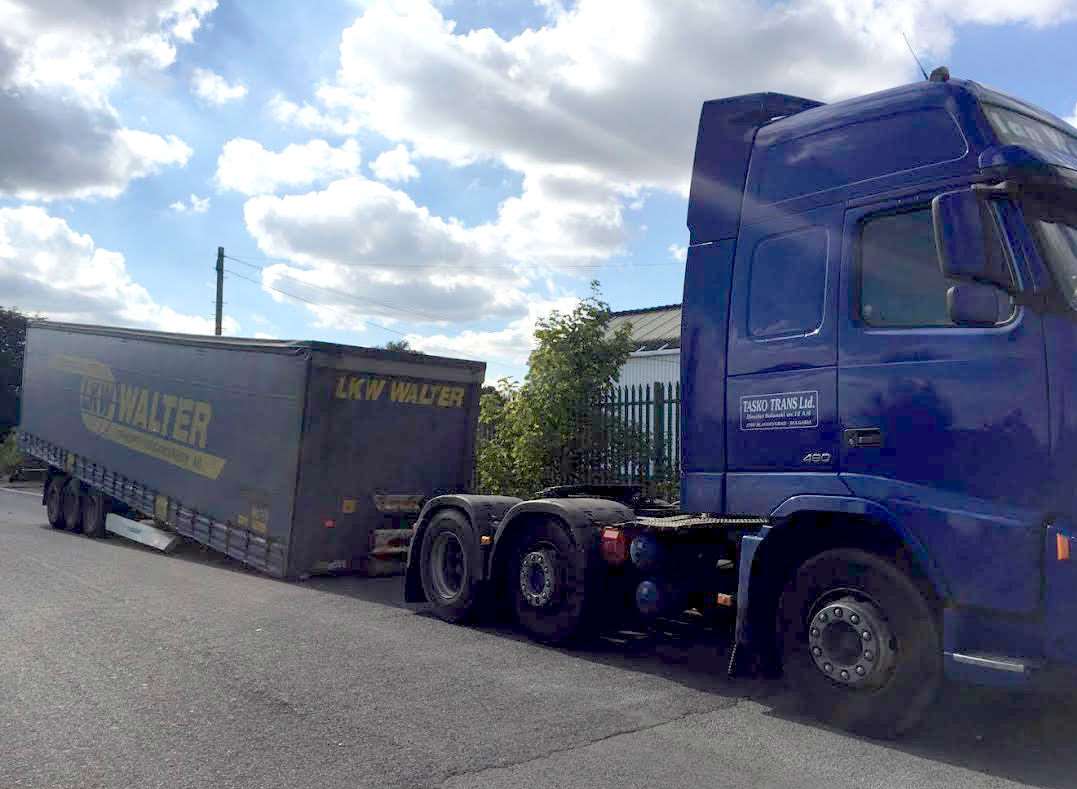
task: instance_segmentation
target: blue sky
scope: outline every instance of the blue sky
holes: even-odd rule
[[[615,310],[680,300],[685,194],[699,103],[707,98],[768,89],[833,100],[914,80],[918,73],[897,31],[906,29],[928,68],[945,62],[953,73],[1025,98],[1065,118],[1077,114],[1077,5],[1060,0],[1031,0],[1022,7],[991,1],[937,12],[918,2],[733,2],[462,0],[331,0],[314,4],[228,0],[7,0],[9,24],[0,33],[0,119],[9,137],[0,156],[0,302],[66,319],[198,332],[211,330],[214,260],[219,244],[228,253],[225,308],[229,333],[377,345],[405,336],[418,349],[488,360],[492,377],[523,374],[533,320],[553,308],[569,308],[595,277]]]

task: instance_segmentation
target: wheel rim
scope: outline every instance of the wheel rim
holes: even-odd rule
[[[556,552],[550,547],[537,547],[522,556],[519,574],[519,587],[525,601],[532,607],[540,608],[549,605],[553,599],[557,590],[556,565]]]
[[[808,623],[808,644],[811,657],[817,669],[833,682],[847,687],[861,689],[876,688],[886,683],[897,656],[896,643],[888,623],[881,610],[873,601],[859,597],[843,596],[835,599],[832,595],[829,600],[814,607]]]
[[[446,531],[436,536],[431,548],[431,576],[437,595],[444,600],[451,600],[459,596],[462,591],[467,573],[467,558],[462,545],[456,534]]]

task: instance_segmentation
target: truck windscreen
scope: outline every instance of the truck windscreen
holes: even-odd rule
[[[1068,304],[1073,309],[1077,309],[1077,197],[1072,190],[1059,191],[1033,196],[1028,194],[1023,202],[1027,219],[1037,239],[1040,250]]]
[[[1077,158],[1077,132],[1072,133],[1029,116],[1000,106],[985,104],[983,109],[1000,142],[1004,144],[1028,146],[1039,149],[1050,149]]]

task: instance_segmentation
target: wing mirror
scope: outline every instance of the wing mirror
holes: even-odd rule
[[[990,284],[1008,291],[1013,287],[994,225],[983,198],[970,188],[937,195],[932,202],[932,214],[936,246],[941,272],[948,278],[977,281]]]
[[[993,326],[999,322],[1001,301],[1006,297],[997,286],[973,282],[961,282],[950,287],[947,292],[947,307],[949,318],[955,325],[976,327]]]

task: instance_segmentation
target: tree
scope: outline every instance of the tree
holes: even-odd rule
[[[482,394],[480,420],[485,438],[479,448],[479,489],[486,492],[525,496],[552,485],[583,480],[611,445],[641,440],[618,421],[610,419],[598,405],[607,397],[631,349],[630,327],[624,326],[610,333],[610,308],[601,298],[598,282],[592,282],[590,295],[568,314],[556,310],[536,324],[535,337],[538,344],[529,359],[529,370],[522,386],[503,378],[495,391]]]
[[[383,347],[385,350],[409,353],[418,353],[413,349],[412,349],[409,342],[405,337],[399,340],[391,340],[385,343]]]
[[[18,423],[19,400],[28,317],[14,309],[0,308],[0,438]]]

